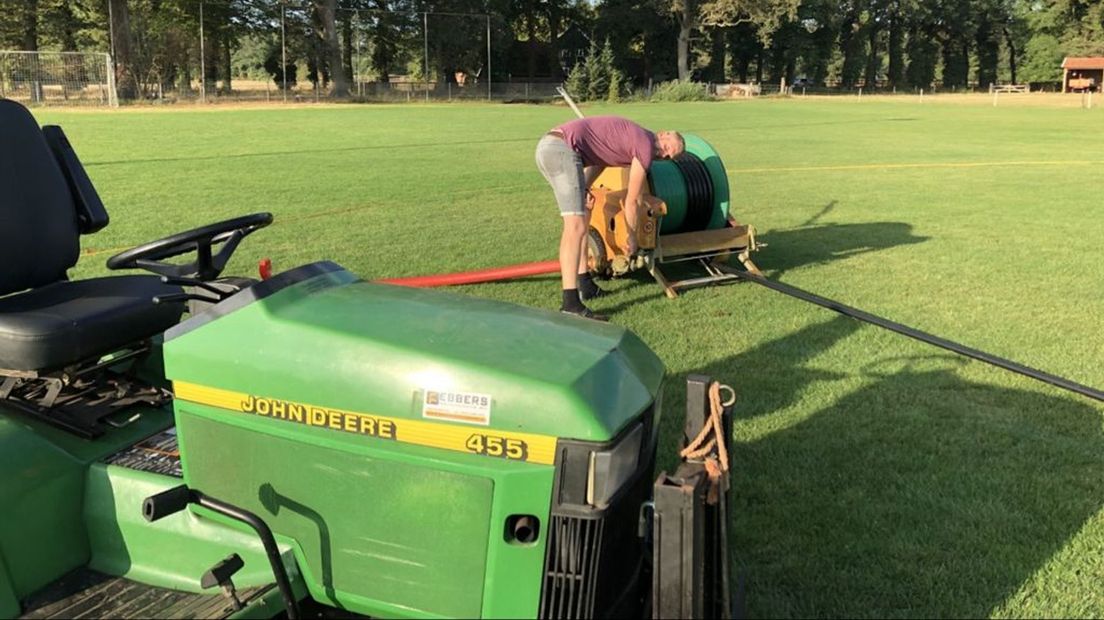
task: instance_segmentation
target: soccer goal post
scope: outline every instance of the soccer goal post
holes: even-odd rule
[[[0,50],[0,97],[11,99],[30,105],[97,105],[114,106],[118,104],[110,54],[96,52],[16,51]]]

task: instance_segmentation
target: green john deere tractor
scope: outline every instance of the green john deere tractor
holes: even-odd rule
[[[109,268],[153,272],[71,281],[66,275],[79,256],[79,237],[107,226],[108,216],[61,129],[40,127],[23,106],[0,99],[0,426],[0,617],[326,617],[357,614],[387,617],[721,617],[730,610],[724,528],[727,480],[723,446],[698,448],[671,476],[653,474],[665,367],[635,335],[619,327],[496,302],[366,282],[331,262],[304,265],[263,279],[222,276],[224,266],[244,237],[272,222],[269,213],[240,217],[155,241],[111,257]],[[688,382],[686,444],[703,428],[721,434],[728,419],[710,379],[694,375]]]

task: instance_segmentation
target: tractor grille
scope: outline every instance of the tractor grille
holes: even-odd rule
[[[649,457],[643,460],[636,476],[608,508],[588,514],[571,506],[553,506],[548,536],[539,618],[552,620],[602,617],[615,618],[642,617],[642,600],[647,591],[641,586],[648,580],[646,561],[650,559],[645,540],[640,537],[641,505],[649,499],[654,469],[654,449],[647,440],[643,452]]]
[[[549,549],[540,617],[549,619],[593,617],[597,587],[600,553],[605,522],[601,520],[590,520],[568,517],[554,517],[548,540]]]

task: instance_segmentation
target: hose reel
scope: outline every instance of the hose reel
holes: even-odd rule
[[[729,215],[730,200],[727,173],[719,155],[710,144],[695,134],[683,134],[685,152],[672,160],[656,159],[651,164],[637,217],[635,241],[640,253],[635,256],[627,256],[628,229],[623,208],[628,186],[629,167],[607,168],[590,188],[595,195],[594,208],[589,219],[591,233],[588,244],[588,265],[598,275],[620,275],[645,266],[662,286],[669,297],[675,297],[679,289],[718,283],[735,278],[718,270],[715,264],[735,255],[747,270],[758,272],[748,253],[756,249],[754,228],[734,221]],[[707,275],[675,281],[668,280],[661,271],[659,263],[690,262],[699,263]]]
[[[650,169],[648,177],[651,193],[665,202],[668,208],[662,223],[661,234],[671,234],[721,228],[726,225],[730,203],[727,173],[719,155],[710,144],[695,134],[683,134],[686,149],[683,154],[673,160],[654,160]]]

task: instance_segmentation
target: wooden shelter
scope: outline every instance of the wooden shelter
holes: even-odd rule
[[[1062,64],[1063,74],[1062,93],[1075,92],[1096,91],[1104,81],[1104,57],[1066,57]]]

